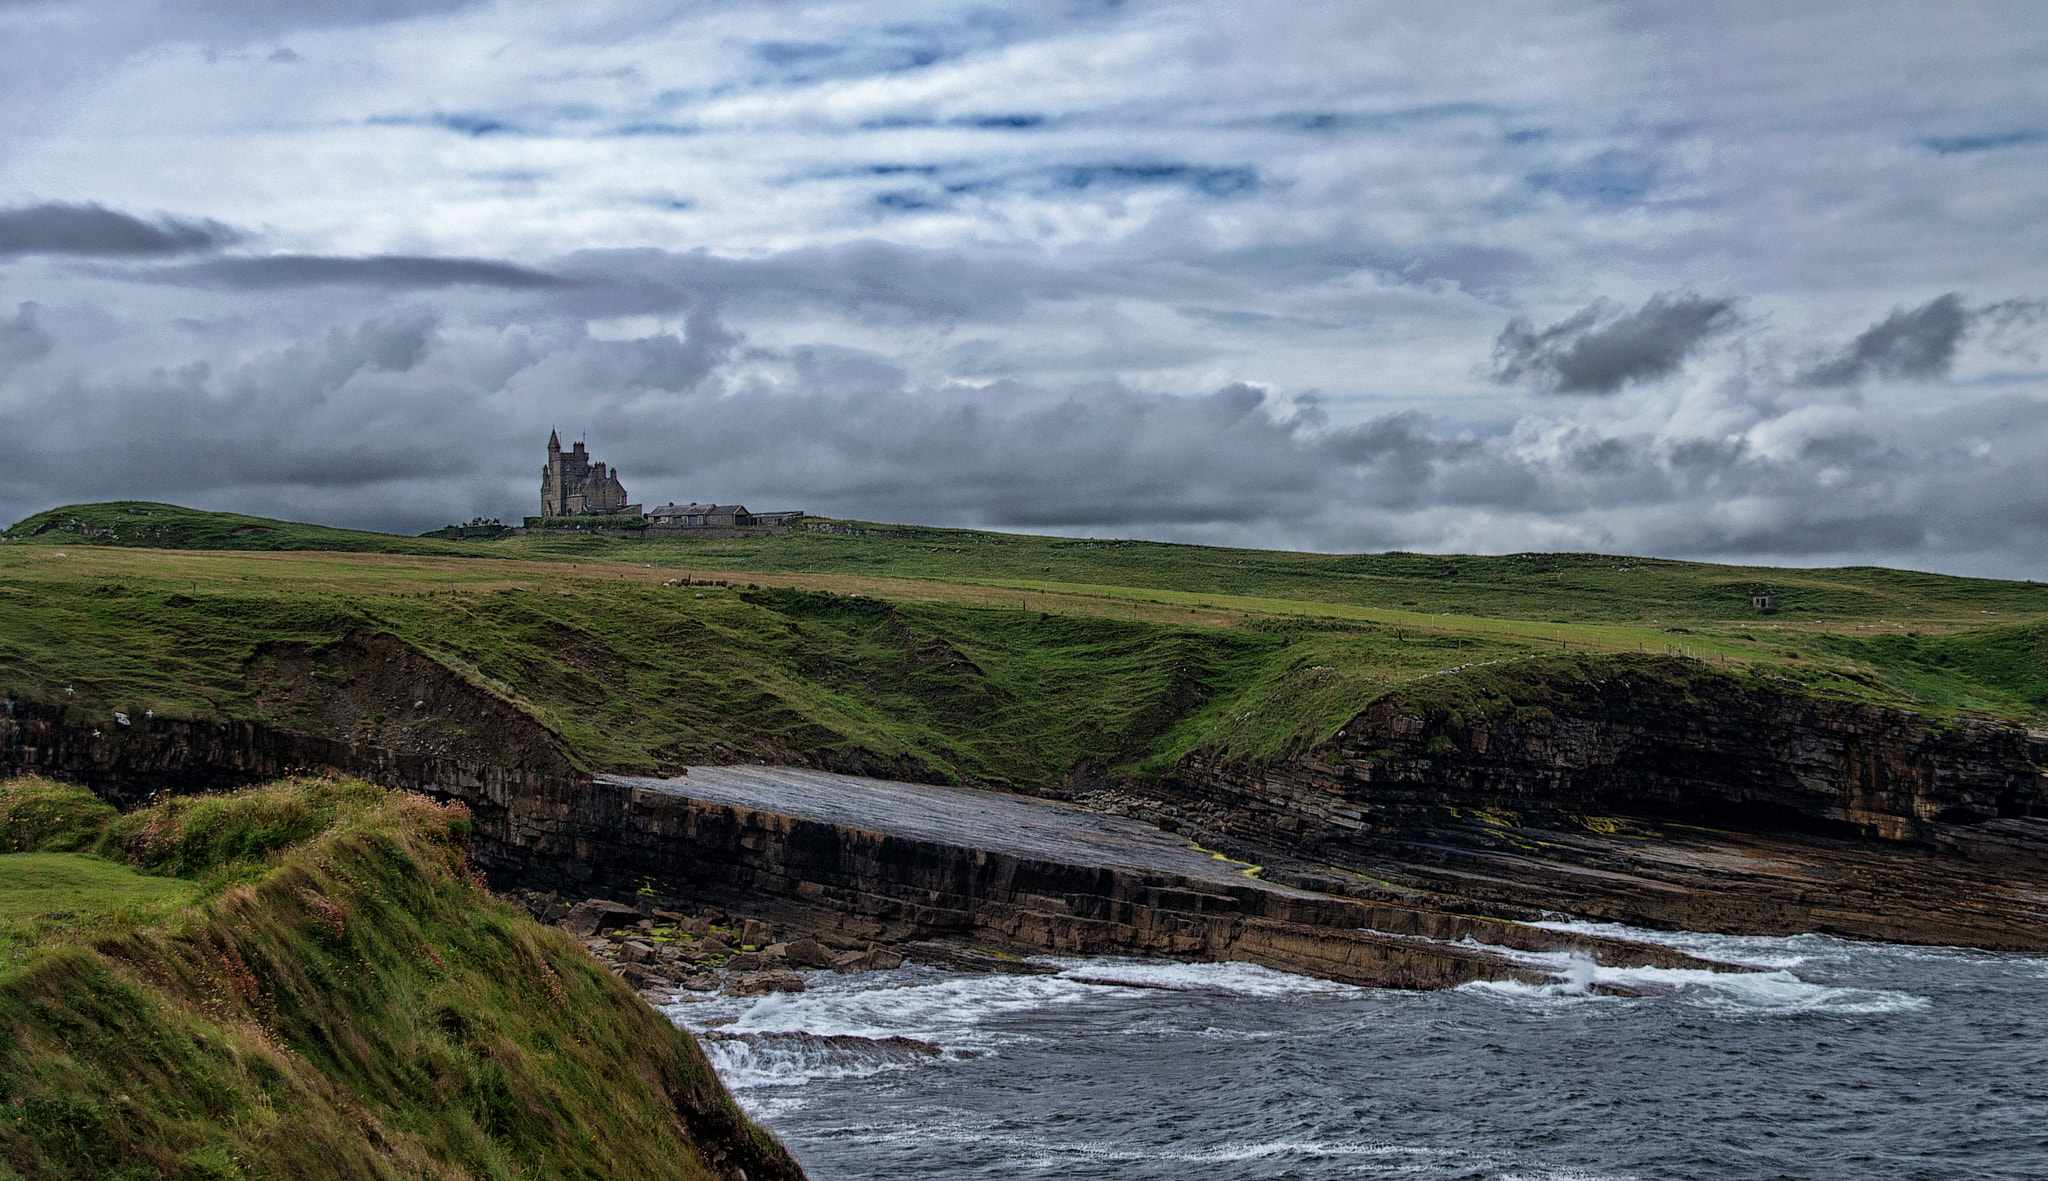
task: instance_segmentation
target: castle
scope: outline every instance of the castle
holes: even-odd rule
[[[556,432],[551,431],[547,446],[547,462],[544,468],[541,495],[543,517],[566,516],[582,514],[637,516],[641,514],[641,505],[627,503],[627,493],[614,472],[609,472],[605,464],[591,462],[582,441],[575,442],[570,452],[563,453]]]
[[[694,533],[702,536],[705,529],[782,531],[805,514],[800,511],[750,513],[743,505],[666,504],[644,513],[641,505],[627,503],[627,494],[615,471],[591,460],[580,440],[566,453],[562,451],[556,431],[550,431],[541,490],[542,518],[584,515],[615,516],[645,516],[648,522],[640,534]]]

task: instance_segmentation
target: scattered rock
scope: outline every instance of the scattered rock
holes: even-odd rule
[[[603,900],[591,899],[576,905],[563,921],[563,926],[572,934],[585,937],[626,926],[638,921],[641,916],[634,908]]]
[[[803,992],[806,986],[803,976],[794,972],[763,972],[737,978],[728,983],[725,990],[729,996],[750,996],[778,992]]]

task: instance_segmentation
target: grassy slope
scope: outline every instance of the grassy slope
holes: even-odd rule
[[[461,842],[467,818],[419,798],[347,781],[294,780],[228,796],[183,798],[120,818],[80,789],[29,778],[0,784],[0,829],[21,852],[0,856],[0,885],[0,1174],[39,1177],[712,1177],[695,1140],[753,1138],[692,1043],[559,932],[540,927],[488,896],[470,879]]]
[[[433,543],[434,553],[211,552],[68,545],[59,529],[0,546],[0,670],[26,693],[94,709],[247,717],[258,713],[247,663],[266,638],[321,643],[352,630],[389,630],[544,720],[596,766],[641,770],[715,756],[797,750],[894,773],[1015,787],[1043,786],[1082,762],[1146,776],[1199,746],[1239,757],[1272,757],[1319,742],[1376,693],[1458,665],[1600,653],[1677,652],[1806,683],[1816,691],[1946,713],[1966,710],[2034,720],[2048,711],[2043,645],[2048,586],[1871,569],[1792,572],[1571,554],[1444,558],[1403,554],[1334,556],[901,529],[884,538],[813,533],[713,541],[524,536],[492,542]],[[1776,592],[1786,610],[1761,617],[1748,604],[1752,589]],[[663,586],[683,575],[733,586]],[[86,506],[45,516],[97,521]]]

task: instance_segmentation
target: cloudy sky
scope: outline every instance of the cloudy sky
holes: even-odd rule
[[[0,518],[90,499],[139,498],[397,531],[534,512],[546,432],[584,438],[644,503],[697,498],[866,519],[1333,550],[1587,550],[1812,565],[1865,562],[2048,579],[2048,26],[2038,2],[1328,3],[581,0],[0,0],[0,308]]]

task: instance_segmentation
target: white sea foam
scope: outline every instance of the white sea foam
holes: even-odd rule
[[[950,1055],[935,1045],[900,1038],[876,1039],[843,1036],[823,1039],[807,1034],[767,1034],[728,1036],[707,1033],[699,1042],[723,1081],[732,1089],[799,1086],[822,1079],[864,1078],[887,1072],[909,1069]]]
[[[806,992],[679,1002],[664,1010],[672,1020],[697,1032],[715,1031],[703,1045],[719,1075],[734,1090],[799,1086],[823,1079],[859,1078],[992,1052],[1036,1038],[1024,1032],[991,1030],[991,1018],[1098,1000],[1136,988],[1258,997],[1361,993],[1357,988],[1240,963],[1195,964],[1103,958],[1042,960],[1060,971],[1049,974],[952,975],[914,967],[878,975],[811,974]],[[937,1055],[905,1055],[884,1044],[888,1038],[909,1038],[938,1047]],[[1262,1032],[1210,1029],[1198,1036],[1249,1040],[1269,1036]],[[770,1035],[731,1041],[715,1035]]]
[[[1895,945],[1855,945],[1830,936],[1811,934],[1788,936],[1738,936],[1682,931],[1667,931],[1639,928],[1617,923],[1548,920],[1529,924],[1557,931],[1609,937],[1666,947],[1699,957],[1744,966],[1777,969],[1796,967],[1809,962],[1840,959],[1849,948]]]
[[[1355,986],[1282,972],[1245,962],[1183,963],[1169,961],[1101,958],[1081,960],[1046,957],[1040,961],[1062,965],[1061,978],[1084,983],[1264,997],[1317,994],[1355,994],[1366,991]]]
[[[1519,1000],[1560,1001],[1621,999],[1604,992],[1602,986],[1634,993],[1673,997],[1685,1004],[1730,1015],[1758,1015],[1807,1013],[1878,1014],[1918,1011],[1928,1007],[1928,998],[1891,990],[1833,986],[1804,980],[1785,969],[1734,972],[1647,967],[1614,967],[1599,965],[1580,952],[1524,953],[1517,958],[1558,978],[1547,984],[1531,984],[1515,981],[1482,981],[1461,986],[1464,991]]]

